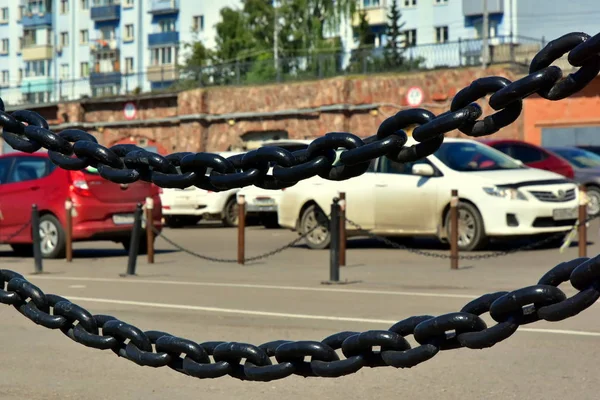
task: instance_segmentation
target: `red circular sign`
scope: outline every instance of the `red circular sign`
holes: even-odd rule
[[[135,104],[132,102],[127,102],[124,107],[124,115],[127,120],[131,120],[135,118],[137,114],[137,110]]]

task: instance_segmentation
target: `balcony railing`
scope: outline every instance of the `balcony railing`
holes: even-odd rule
[[[39,77],[24,77],[20,87],[23,94],[45,92],[52,92],[54,89],[54,80],[50,77],[44,76]]]
[[[149,9],[148,13],[156,15],[161,14],[173,14],[179,12],[179,0],[149,0]]]
[[[161,46],[168,45],[175,45],[179,43],[179,32],[175,31],[167,32],[148,34],[148,45],[151,47]]]
[[[116,38],[112,39],[101,39],[93,40],[90,44],[90,50],[93,52],[113,50],[118,50],[118,42]]]
[[[147,69],[147,78],[149,82],[170,82],[179,79],[179,71],[175,65],[157,65],[155,66],[149,66]]]
[[[44,60],[53,58],[53,46],[45,44],[46,45],[37,45],[33,44],[25,43],[22,49],[22,56],[24,61]]]
[[[122,76],[121,72],[94,72],[90,74],[90,85],[93,86],[118,85],[122,84],[121,83]]]
[[[480,0],[463,0],[462,4],[463,12],[464,16],[477,16],[483,14],[483,2]],[[504,0],[487,0],[487,11],[491,14],[500,13],[504,13]]]
[[[25,13],[22,18],[21,22],[24,27],[45,26],[52,26],[52,13]]]
[[[120,19],[121,6],[118,4],[115,5],[95,6],[91,8],[91,19],[95,21],[105,21],[116,20]]]

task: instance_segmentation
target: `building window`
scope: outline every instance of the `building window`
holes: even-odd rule
[[[88,10],[89,8],[89,0],[80,0],[80,8],[83,10]]]
[[[99,39],[106,40],[110,40],[115,39],[116,35],[116,32],[114,27],[103,27],[99,30],[100,35]]]
[[[404,7],[413,7],[417,5],[417,0],[404,0]]]
[[[159,31],[160,33],[169,32],[175,31],[175,19],[169,19],[167,20],[163,20],[159,21]]]
[[[67,64],[63,64],[61,65],[60,74],[60,78],[63,79],[68,79],[69,77],[69,65]]]
[[[128,74],[133,72],[134,70],[134,61],[133,57],[126,57],[125,60],[125,72],[128,73]]]
[[[65,14],[68,13],[69,9],[69,5],[68,0],[61,0],[60,8],[60,12],[61,14]]]
[[[9,39],[2,39],[2,43],[1,50],[2,54],[7,54],[9,51]]]
[[[19,37],[18,40],[18,52],[22,52],[21,51],[23,47],[24,42],[24,38],[23,37]]]
[[[61,32],[60,35],[60,42],[61,46],[65,47],[69,45],[69,39],[68,32]]]
[[[404,38],[405,38],[404,45],[406,47],[411,47],[416,46],[417,40],[417,33],[416,29],[411,29],[403,32]]]
[[[437,4],[447,4],[448,2],[448,0],[435,0],[434,3]]]
[[[18,82],[20,83],[22,81],[23,77],[23,68],[19,68],[18,73]]]
[[[86,62],[81,62],[80,65],[80,75],[82,78],[86,78],[89,77],[90,73],[89,72],[89,64]]]
[[[3,70],[2,73],[2,82],[4,85],[8,85],[9,83],[9,71],[7,70]]]
[[[80,44],[84,45],[88,44],[89,40],[89,32],[86,28],[86,30],[80,30]]]
[[[436,27],[435,30],[436,39],[436,43],[446,43],[448,40],[448,26],[444,26],[440,27]]]
[[[380,5],[380,0],[363,0],[363,6],[364,8],[373,7],[379,7]]]
[[[162,48],[156,48],[152,49],[151,56],[151,65],[156,66],[165,65],[169,65],[173,64],[176,57],[174,53],[176,52],[174,48],[170,47],[166,47]]]
[[[18,10],[18,21],[21,21],[24,15],[25,11],[25,6],[21,5]]]
[[[134,39],[134,25],[132,24],[127,24],[129,25],[125,25],[125,35],[124,40],[127,41],[133,41]]]
[[[204,16],[202,15],[198,15],[200,16],[195,16],[193,17],[193,21],[192,28],[194,32],[204,31]]]
[[[119,62],[116,56],[116,53],[112,51],[108,52],[103,52],[99,54],[95,62],[94,67],[94,73],[110,73],[119,71]]]
[[[50,74],[51,60],[38,60],[36,61],[29,61],[25,62],[25,77],[29,78],[30,77],[46,77]]]
[[[125,0],[124,2],[124,6],[127,7],[133,7],[134,5],[134,0]]]
[[[1,9],[1,18],[0,22],[4,23],[8,23],[9,21],[9,11],[8,7],[5,7]]]

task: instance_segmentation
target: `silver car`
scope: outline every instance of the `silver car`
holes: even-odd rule
[[[589,216],[595,216],[600,214],[600,155],[594,153],[577,147],[544,147],[564,159],[570,163],[574,170],[574,178],[578,183],[586,185],[587,189],[587,194],[590,200],[587,211]]]

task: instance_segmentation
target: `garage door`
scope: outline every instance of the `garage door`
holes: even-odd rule
[[[542,146],[600,146],[600,126],[594,126],[590,127],[571,127],[549,128],[542,128]]]

